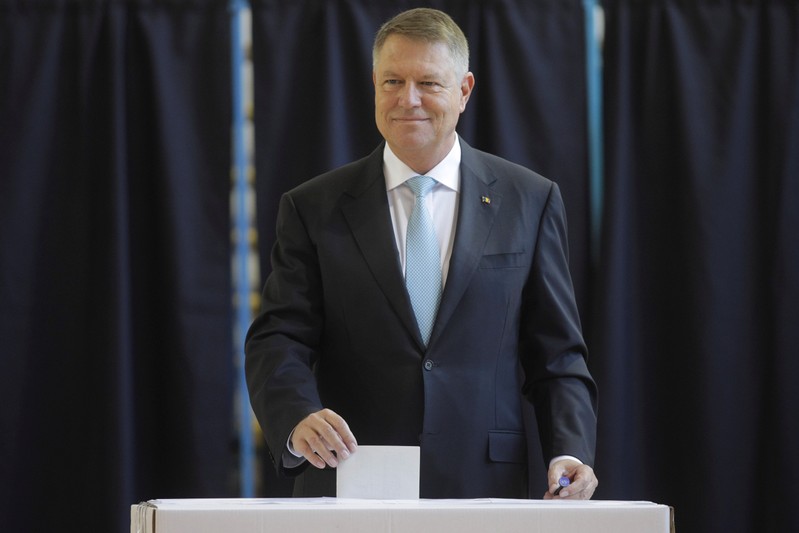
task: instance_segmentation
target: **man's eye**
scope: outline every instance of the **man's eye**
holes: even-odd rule
[[[442,86],[438,82],[434,81],[424,81],[419,84],[425,91],[435,92],[440,90]]]
[[[383,81],[382,88],[386,91],[392,91],[390,92],[397,91],[401,86],[401,81],[397,79],[387,79]]]

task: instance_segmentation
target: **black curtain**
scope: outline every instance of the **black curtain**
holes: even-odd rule
[[[0,0],[0,348],[2,355],[0,418],[0,528],[9,531],[124,531],[129,529],[130,505],[151,498],[230,495],[232,344],[229,217],[230,159],[229,19],[226,0],[110,1],[55,0],[30,2]]]
[[[374,91],[371,78],[373,37],[381,24],[402,10],[422,6],[438,8],[450,14],[468,37],[476,86],[465,113],[460,118],[458,131],[471,145],[529,167],[557,182],[562,190],[569,220],[572,273],[581,310],[587,309],[589,297],[588,237],[589,233],[584,34],[582,5],[579,0],[452,0],[427,1],[363,0],[253,0],[253,51],[255,94],[257,205],[261,267],[264,278],[270,271],[269,259],[279,198],[283,192],[325,171],[370,154],[381,140],[374,121]],[[285,495],[289,490],[287,481],[275,479],[270,464],[265,464],[262,494],[274,496]],[[543,494],[546,489],[543,469],[532,474],[533,492]],[[532,454],[541,454],[537,442],[531,441]]]
[[[795,1],[615,0],[605,2],[607,26],[605,57],[606,215],[602,255],[601,304],[596,312],[594,354],[601,388],[599,474],[605,496],[627,499],[649,499],[675,506],[678,532],[799,532],[799,493],[795,481],[799,476],[799,177],[799,3]]]

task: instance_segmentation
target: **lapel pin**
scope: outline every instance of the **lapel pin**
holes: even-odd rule
[[[491,198],[487,196],[481,196],[481,202],[486,205],[490,205],[491,203]]]

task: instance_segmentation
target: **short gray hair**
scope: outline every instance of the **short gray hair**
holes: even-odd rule
[[[373,70],[376,66],[378,56],[388,37],[395,34],[404,36],[411,39],[425,41],[429,43],[444,43],[448,48],[452,57],[457,77],[462,77],[468,72],[469,64],[469,51],[467,39],[460,28],[449,15],[439,10],[428,8],[417,8],[402,12],[383,24],[376,35],[373,47]]]

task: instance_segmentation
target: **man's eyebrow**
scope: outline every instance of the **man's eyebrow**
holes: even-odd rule
[[[443,73],[427,72],[415,79],[423,81],[440,81],[444,80],[445,76]],[[403,79],[404,77],[400,75],[393,71],[387,70],[378,73],[378,78],[394,78]]]
[[[381,76],[386,77],[397,77],[397,74],[393,71],[389,70],[384,70],[384,71],[377,73]]]

